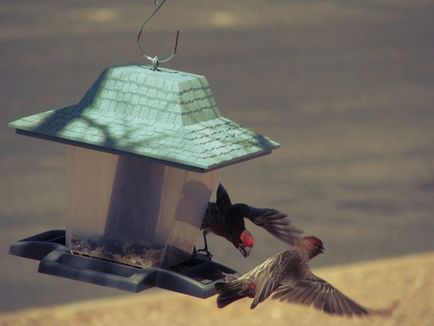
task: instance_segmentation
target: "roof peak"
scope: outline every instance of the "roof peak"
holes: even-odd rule
[[[72,142],[80,146],[90,145],[102,150],[114,150],[162,160],[205,171],[269,153],[279,146],[277,143],[220,115],[209,85],[204,76],[166,69],[155,71],[147,66],[127,65],[105,69],[78,104],[33,115],[12,122],[10,126],[34,136],[44,137],[63,142]]]
[[[131,116],[153,121],[157,124],[164,124],[184,126],[221,117],[208,82],[204,76],[181,72],[169,69],[153,70],[148,66],[131,65],[110,68],[106,69],[92,86],[78,106],[86,105],[85,111],[90,113],[95,112],[102,114],[114,114],[125,117],[127,119]]]

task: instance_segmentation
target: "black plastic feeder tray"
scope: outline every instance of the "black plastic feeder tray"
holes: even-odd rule
[[[9,253],[13,255],[32,259],[40,260],[38,272],[120,289],[134,292],[138,292],[153,287],[158,287],[205,299],[215,294],[214,284],[218,281],[222,281],[226,274],[234,274],[236,271],[210,260],[207,256],[198,254],[186,262],[169,268],[150,267],[140,268],[121,264],[96,258],[73,254],[65,245],[65,230],[51,230],[24,239],[16,242],[10,246]]]

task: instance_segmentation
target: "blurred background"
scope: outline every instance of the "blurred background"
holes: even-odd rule
[[[295,224],[324,241],[327,252],[316,260],[315,266],[332,265],[434,250],[434,4],[432,0],[321,0],[252,0],[246,1],[178,0],[168,2],[144,30],[142,41],[148,53],[164,57],[170,51],[176,29],[181,30],[178,54],[166,67],[206,75],[222,114],[279,142],[282,147],[271,155],[220,170],[220,178],[234,202],[244,202],[260,207],[273,207],[290,214]],[[17,135],[6,124],[20,117],[77,103],[104,68],[127,63],[142,62],[135,43],[137,29],[153,8],[153,1],[68,0],[13,1],[0,1],[0,277],[0,310],[5,311],[99,297],[117,296],[126,292],[36,273],[38,262],[7,255],[8,247],[14,241],[49,229],[64,228],[64,174],[65,166],[64,147],[58,144]],[[225,240],[209,235],[209,244],[215,260],[243,272],[277,251],[285,249],[285,245],[249,223],[249,228],[257,239],[255,248],[247,260]]]

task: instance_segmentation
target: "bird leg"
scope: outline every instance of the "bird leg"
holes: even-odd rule
[[[206,236],[207,232],[205,231],[203,231],[204,248],[203,249],[199,249],[195,251],[198,253],[202,252],[206,254],[207,257],[211,259],[213,255],[210,253],[208,249]]]

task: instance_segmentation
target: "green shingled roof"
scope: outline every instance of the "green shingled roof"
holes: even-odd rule
[[[207,81],[204,76],[197,75],[166,69],[155,71],[149,66],[130,65],[105,69],[81,101],[76,105],[49,111],[26,117],[10,123],[10,126],[35,136],[46,136],[53,140],[72,142],[78,145],[90,145],[95,149],[120,151],[157,159],[201,170],[209,170],[268,153],[280,145],[276,142],[221,116]]]

